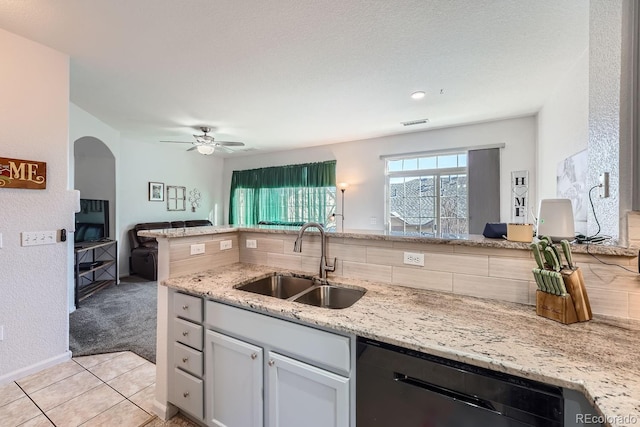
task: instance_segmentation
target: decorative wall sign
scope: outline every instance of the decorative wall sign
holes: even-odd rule
[[[195,212],[198,207],[200,206],[201,200],[201,194],[199,190],[195,188],[189,192],[189,203],[191,204],[191,208],[192,212]]]
[[[186,211],[186,187],[182,186],[167,186],[167,210],[172,211]]]
[[[149,182],[149,201],[164,201],[164,183],[156,182]]]
[[[0,157],[0,188],[44,189],[46,189],[46,162],[27,160],[15,159]]]
[[[528,223],[528,188],[529,182],[528,175],[528,171],[515,171],[511,173],[511,184],[512,194],[511,198],[512,208],[512,214],[511,223],[525,224]]]

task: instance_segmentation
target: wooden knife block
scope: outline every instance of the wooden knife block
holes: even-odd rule
[[[563,296],[554,295],[538,290],[536,294],[536,313],[541,316],[566,324],[578,322],[587,321],[592,318],[592,313],[582,273],[579,268],[573,270],[564,268],[561,272],[566,289],[568,293]]]
[[[563,296],[554,295],[537,289],[536,296],[536,314],[565,324],[569,324],[578,322],[578,318],[575,309],[573,300],[571,295],[567,294]]]
[[[579,322],[587,321],[592,319],[592,312],[582,273],[579,267],[572,270],[570,269],[564,269],[561,271],[564,283],[568,293],[572,296],[577,317]]]

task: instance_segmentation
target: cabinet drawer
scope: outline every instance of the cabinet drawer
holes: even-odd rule
[[[266,344],[296,358],[346,376],[350,375],[350,338],[306,326],[211,301],[207,301],[205,313],[206,324],[236,337],[258,344]]]
[[[181,343],[198,350],[202,350],[203,346],[203,326],[185,320],[174,318],[173,336],[173,340]]]
[[[173,378],[172,397],[172,403],[199,419],[203,419],[204,415],[203,410],[204,403],[203,392],[203,380],[192,376],[184,372],[179,369],[175,368]]]
[[[196,322],[201,323],[203,319],[203,303],[202,298],[180,293],[175,293],[173,300],[173,311],[176,316]]]
[[[176,342],[174,345],[174,367],[178,367],[194,375],[202,377],[203,373],[203,359],[202,352],[193,349]]]

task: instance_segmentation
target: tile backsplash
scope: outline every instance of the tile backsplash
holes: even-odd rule
[[[418,243],[329,237],[327,250],[330,263],[337,257],[336,272],[329,273],[329,277],[350,277],[397,285],[426,289],[534,305],[536,286],[530,270],[536,265],[530,252],[516,249],[484,248],[466,246],[423,244]],[[616,265],[607,265],[588,255],[576,254],[575,261],[582,269],[594,314],[623,319],[640,320],[640,277],[637,273],[638,257],[597,256],[603,262]],[[315,275],[318,271],[320,248],[319,236],[305,235],[302,253],[293,252],[294,235],[241,232],[239,237],[240,261],[278,267],[299,269]],[[405,265],[402,260],[404,251],[424,253],[425,267]],[[630,238],[640,244],[640,212],[637,217],[630,221]],[[246,248],[246,239],[257,240],[257,248]],[[623,270],[620,265],[632,271]]]

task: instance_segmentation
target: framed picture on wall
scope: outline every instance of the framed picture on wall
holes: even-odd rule
[[[149,182],[149,201],[164,201],[164,183],[156,182]]]

